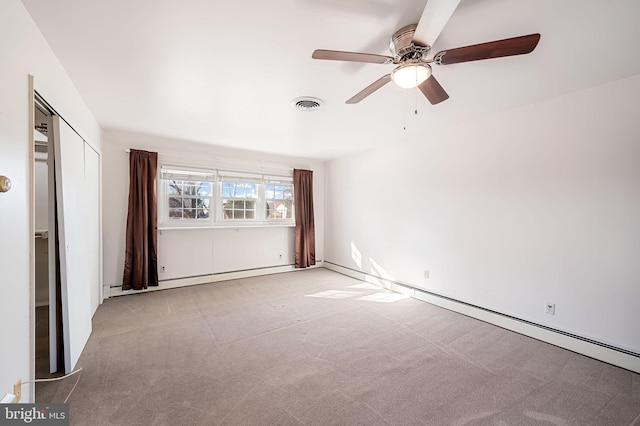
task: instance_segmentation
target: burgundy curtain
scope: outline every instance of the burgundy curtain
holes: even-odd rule
[[[156,187],[157,153],[131,149],[130,154],[130,176],[129,199],[126,233],[126,244],[123,281],[123,290],[139,290],[158,285],[157,252],[157,198]]]
[[[293,169],[294,187],[295,217],[296,228],[295,229],[295,268],[304,268],[315,265],[315,241],[314,220],[313,197],[313,171]]]

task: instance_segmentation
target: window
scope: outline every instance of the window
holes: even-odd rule
[[[178,220],[193,219],[209,219],[211,203],[211,190],[209,182],[172,180],[168,182],[169,203],[169,218]]]
[[[163,197],[158,198],[164,203],[161,209],[165,222],[175,224],[198,223],[204,224],[211,223],[213,218],[213,192],[215,185],[215,174],[211,172],[173,170],[161,168],[161,184]]]
[[[293,184],[289,180],[289,182],[281,180],[265,180],[265,187],[266,215],[266,220],[291,220],[294,218],[293,214],[294,210],[293,197]]]
[[[258,195],[256,183],[237,181],[222,181],[222,198],[223,220],[235,220],[256,219],[256,211]]]
[[[293,181],[291,177],[275,176],[227,171],[188,170],[173,166],[161,166],[160,195],[162,226],[210,226],[272,224],[289,225],[294,223],[294,208]]]

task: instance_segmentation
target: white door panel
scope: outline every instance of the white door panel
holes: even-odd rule
[[[87,195],[88,191],[85,179],[85,142],[71,127],[58,117],[53,116],[53,138],[55,161],[55,178],[58,220],[62,311],[65,369],[67,373],[72,371],[92,331],[91,322],[92,315],[91,284],[98,286],[90,275],[93,267],[88,265],[87,258],[99,248],[88,248],[85,239],[91,221],[88,216],[94,214],[94,210],[87,207],[87,203],[92,197]]]

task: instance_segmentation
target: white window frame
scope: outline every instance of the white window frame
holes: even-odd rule
[[[265,207],[265,211],[263,212],[263,216],[264,220],[270,223],[295,223],[295,204],[293,182],[293,177],[269,176],[263,176],[263,185],[264,202],[262,203]],[[267,197],[267,189],[266,187],[270,184],[277,184],[281,186],[289,186],[291,193],[291,218],[268,218],[267,215],[266,207],[269,200]]]
[[[170,164],[161,164],[158,179],[159,229],[180,228],[198,228],[256,226],[295,226],[295,216],[293,198],[293,176],[278,176],[228,170],[193,168],[195,167]],[[167,177],[173,177],[177,180],[206,181],[210,183],[210,210],[208,219],[183,219],[177,220],[170,217],[169,199],[171,195],[168,190]],[[224,215],[223,196],[222,191],[224,181],[254,183],[256,187],[256,193],[257,197],[252,199],[256,202],[255,217],[251,219],[225,219]],[[271,183],[278,183],[284,185],[290,185],[291,189],[292,205],[291,218],[267,218],[267,203],[266,186]]]
[[[197,169],[189,167],[168,165],[162,165],[160,169],[158,184],[159,203],[160,223],[165,227],[207,227],[212,225],[215,219],[216,199],[216,170]],[[170,217],[170,213],[169,200],[172,196],[169,191],[169,180],[200,182],[209,182],[209,195],[198,195],[197,198],[202,198],[209,199],[209,218],[192,218],[174,219]],[[191,196],[187,197],[182,195],[172,198],[192,198]]]
[[[217,210],[217,220],[219,224],[232,224],[255,223],[260,221],[262,208],[261,193],[262,175],[246,173],[241,173],[229,171],[220,171],[219,176],[217,192],[219,201]],[[226,219],[225,216],[224,200],[228,198],[239,201],[253,200],[255,203],[254,218],[246,219]],[[255,198],[241,197],[225,197],[223,192],[225,183],[243,183],[255,185]]]

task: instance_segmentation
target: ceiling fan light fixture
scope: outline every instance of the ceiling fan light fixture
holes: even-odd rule
[[[413,88],[418,86],[431,76],[431,68],[428,64],[411,62],[401,65],[392,71],[391,77],[395,84],[402,88]]]

